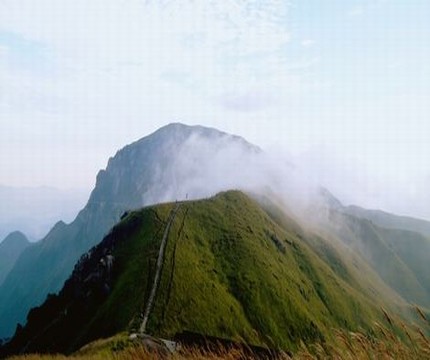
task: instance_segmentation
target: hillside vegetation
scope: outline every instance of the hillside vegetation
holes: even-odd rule
[[[171,338],[184,331],[238,340],[279,349],[296,350],[302,341],[309,343],[330,341],[334,337],[332,328],[340,328],[372,334],[373,322],[381,318],[378,301],[370,296],[336,250],[314,235],[305,234],[293,220],[282,217],[275,207],[261,206],[241,192],[229,191],[206,200],[185,202],[180,205],[169,234],[159,287],[147,327],[148,333],[158,337]],[[93,340],[108,337],[123,331],[136,331],[140,325],[142,313],[150,291],[160,243],[169,214],[176,205],[171,203],[149,207],[124,215],[121,221],[100,244],[82,257],[59,295],[50,295],[42,306],[29,312],[27,326],[18,330],[13,340],[2,350],[7,353],[26,352],[57,352],[70,353]],[[112,270],[108,272],[100,265],[111,253],[114,259]]]
[[[359,218],[346,214],[341,210],[331,211],[328,222],[323,226],[331,227],[330,232],[333,236],[337,236],[346,246],[354,251],[364,259],[385,283],[410,303],[415,303],[428,308],[430,307],[430,263],[429,259],[430,249],[430,239],[418,232],[392,228],[382,228],[366,218]]]
[[[375,323],[375,336],[358,332],[348,332],[344,330],[333,330],[334,338],[330,343],[320,342],[309,345],[302,343],[300,347],[294,354],[282,351],[273,354],[270,359],[291,360],[347,359],[362,360],[385,359],[408,360],[417,360],[430,359],[430,338],[424,334],[422,328],[418,327],[411,331],[401,323],[396,325],[386,312],[385,324]],[[27,355],[11,357],[15,360],[63,360],[67,359],[84,360],[127,360],[144,359],[183,360],[206,359],[210,360],[227,359],[233,360],[240,359],[259,358],[249,352],[249,348],[238,345],[230,348],[216,347],[211,349],[203,347],[182,347],[172,354],[161,354],[147,349],[140,344],[132,341],[128,338],[127,334],[122,333],[109,338],[95,341],[85,346],[75,353],[67,357],[63,355]],[[430,322],[417,308],[421,320],[420,325],[429,330]],[[402,340],[392,329],[397,325],[402,326],[402,332],[407,340]]]

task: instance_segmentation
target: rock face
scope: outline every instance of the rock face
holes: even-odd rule
[[[107,232],[120,218],[124,211],[141,207],[145,205],[185,198],[197,198],[210,196],[221,190],[250,186],[260,186],[260,180],[249,174],[261,165],[261,151],[241,138],[203,127],[178,124],[171,124],[122,149],[109,161],[106,169],[98,172],[96,185],[85,207],[71,224],[57,223],[44,239],[23,252],[0,287],[0,338],[11,336],[18,323],[25,323],[26,315],[31,308],[40,304],[48,294],[58,292],[80,256],[100,241]]]
[[[14,265],[17,259],[24,249],[28,247],[30,243],[24,234],[18,231],[16,231],[9,234],[0,244],[0,285],[2,284],[7,275]]]

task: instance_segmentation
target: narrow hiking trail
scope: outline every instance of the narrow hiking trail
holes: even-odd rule
[[[139,331],[140,334],[145,334],[146,328],[150,313],[152,309],[157,290],[160,282],[161,276],[161,272],[164,260],[165,251],[167,244],[171,226],[173,222],[180,207],[180,203],[177,203],[171,211],[168,218],[162,239],[158,256],[156,266],[155,274],[150,294],[145,308],[142,322]]]

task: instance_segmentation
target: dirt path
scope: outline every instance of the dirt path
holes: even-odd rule
[[[148,320],[150,313],[152,309],[157,290],[160,282],[162,266],[164,261],[164,256],[170,229],[180,205],[181,204],[177,203],[170,213],[165,229],[161,243],[156,265],[156,270],[153,283],[151,290],[145,309],[142,322],[139,331],[140,335],[145,333]]]

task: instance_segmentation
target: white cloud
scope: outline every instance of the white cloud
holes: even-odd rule
[[[363,6],[355,6],[355,7],[351,9],[346,13],[350,16],[360,16],[364,14],[365,10],[364,10]]]
[[[315,41],[311,39],[305,39],[301,41],[301,45],[304,47],[310,47],[314,45],[315,43]]]
[[[50,53],[51,69],[56,71],[55,77],[41,82],[34,78],[35,74],[9,73],[8,83],[16,84],[15,89],[10,89],[13,104],[14,98],[27,98],[26,91],[47,97],[50,106],[57,102],[68,111],[67,104],[61,104],[61,99],[74,109],[80,108],[84,112],[99,100],[107,106],[106,113],[110,113],[109,105],[125,110],[129,104],[133,106],[148,94],[157,92],[160,97],[168,81],[175,83],[179,87],[186,87],[208,98],[213,99],[227,92],[242,93],[251,86],[270,87],[273,76],[284,64],[266,70],[269,74],[261,72],[261,64],[250,59],[253,55],[270,57],[290,40],[288,30],[282,22],[287,7],[283,1],[271,1],[250,3],[245,1],[205,2],[185,1],[181,2],[137,1],[118,2],[77,0],[72,2],[44,0],[36,4],[30,1],[11,1],[0,15],[1,27],[28,40],[43,44]],[[125,104],[120,103],[123,96],[129,99]],[[160,78],[166,81],[161,86]],[[176,97],[174,92],[170,98]]]
[[[362,2],[360,5],[357,5],[350,9],[347,13],[348,16],[361,16],[370,11],[372,11],[380,8],[390,2],[388,1],[390,0],[367,0]]]
[[[351,5],[342,5],[341,20],[330,16],[330,27],[313,26],[311,33],[294,27],[289,3],[283,0],[250,1],[242,0],[209,1],[131,0],[124,1],[104,0],[1,0],[0,5],[0,155],[2,167],[0,183],[20,185],[51,185],[59,187],[92,186],[96,172],[117,149],[169,122],[180,121],[191,124],[199,123],[242,135],[263,147],[275,144],[284,151],[299,153],[318,143],[342,144],[335,148],[346,158],[357,155],[357,149],[365,149],[369,168],[377,168],[376,163],[385,165],[387,176],[395,176],[396,162],[375,161],[370,155],[375,143],[416,142],[427,143],[429,105],[425,75],[416,82],[423,90],[404,87],[404,96],[393,90],[403,78],[411,78],[405,57],[392,58],[407,65],[389,71],[402,73],[385,82],[380,73],[367,75],[368,66],[378,60],[385,72],[388,55],[380,56],[382,50],[366,53],[366,61],[352,59],[348,50],[339,45],[339,34],[346,25],[357,30],[358,40],[365,42],[364,22],[345,19],[344,13]],[[352,11],[363,14],[386,3],[365,1]],[[409,172],[419,165],[430,172],[429,165],[417,163],[411,155],[403,164]],[[377,85],[382,96],[370,97]],[[413,64],[426,58],[423,50]],[[401,155],[400,147],[393,146],[389,148]],[[389,96],[390,91],[396,92],[397,98]]]
[[[221,103],[226,109],[234,111],[243,112],[247,112],[260,111],[265,109],[271,106],[274,102],[274,98],[270,95],[266,94],[262,92],[249,92],[242,94],[238,95],[234,94],[226,94],[221,97]]]
[[[279,79],[288,79],[285,60],[280,61],[277,54],[290,40],[289,28],[285,18],[289,4],[279,0],[255,1],[234,0],[222,1],[133,1],[79,0],[73,1],[41,0],[36,3],[29,0],[6,1],[1,2],[0,21],[0,34],[12,34],[16,40],[11,45],[18,54],[22,43],[30,44],[31,50],[20,56],[30,63],[37,57],[41,66],[24,69],[8,61],[4,50],[0,64],[0,117],[9,121],[0,123],[1,151],[9,153],[7,142],[24,140],[36,147],[45,142],[60,142],[69,149],[69,157],[82,150],[74,146],[75,139],[81,139],[83,148],[98,151],[94,144],[102,144],[105,157],[126,143],[152,130],[161,124],[175,120],[191,123],[203,122],[210,123],[226,116],[225,104],[245,105],[246,99],[253,99],[248,110],[260,112],[262,104],[267,102],[280,87]],[[0,180],[4,182],[27,181],[18,173],[7,172],[9,177]],[[264,66],[266,61],[271,61],[271,68]],[[37,170],[49,173],[49,168]],[[93,175],[86,174],[92,181]]]

